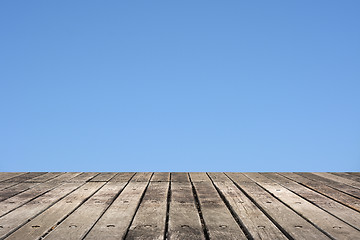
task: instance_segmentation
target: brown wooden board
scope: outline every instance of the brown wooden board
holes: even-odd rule
[[[50,172],[43,174],[39,176],[26,180],[25,182],[29,182],[40,183],[45,182],[54,178],[62,174],[65,174],[62,172]]]
[[[182,172],[172,172],[171,175],[171,181],[174,182],[189,182],[189,178],[188,173]]]
[[[0,182],[8,180],[24,174],[26,174],[26,172],[0,172]]]
[[[210,182],[210,180],[208,176],[205,172],[190,172],[189,174],[192,182]]]
[[[164,239],[165,234],[165,230],[167,209],[167,199],[169,187],[169,182],[151,182],[148,187],[145,193],[144,197],[142,201],[131,225],[128,231],[126,238],[129,239],[150,239],[148,240],[157,239]]]
[[[298,195],[303,198],[321,208],[340,219],[352,226],[360,230],[360,213],[340,203],[310,189],[303,186],[280,175],[275,173],[263,173],[263,175],[275,181]]]
[[[213,178],[214,174],[209,174],[215,185],[219,190],[226,200],[237,217],[242,223],[245,227],[253,239],[288,239],[265,214],[240,190],[236,186],[233,182],[229,180],[225,174],[222,174],[223,176],[217,173],[215,174],[216,178]]]
[[[290,191],[279,184],[275,182],[268,182],[269,178],[267,178],[259,173],[244,173],[245,175],[253,180],[288,206],[294,210],[299,214],[308,220],[328,234],[330,236],[336,239],[356,239],[357,236],[360,236],[360,232],[356,229],[352,227],[335,217],[323,210],[319,208],[310,202],[300,197],[296,194]]]
[[[152,177],[151,180],[151,182],[165,182],[170,181],[170,173],[168,172],[155,172]]]
[[[136,174],[133,172],[122,172],[117,174],[109,181],[112,182],[127,182]]]
[[[92,182],[105,182],[110,180],[118,173],[114,172],[101,172],[101,173],[97,175],[93,178],[88,181]]]
[[[331,180],[334,181],[348,185],[353,187],[359,189],[359,193],[360,191],[360,183],[346,178],[340,177],[342,176],[337,176],[333,174],[324,172],[315,172],[317,173],[312,173],[314,174]]]
[[[23,182],[24,183],[20,183],[7,188],[0,191],[0,202],[5,200],[16,195],[29,189],[37,185],[39,183],[35,183]]]
[[[8,235],[48,208],[68,194],[73,191],[77,188],[81,186],[81,183],[66,183],[56,188],[37,198],[12,211],[4,216],[0,217],[0,239]]]
[[[346,193],[355,197],[360,198],[360,193],[359,189],[353,187],[340,182],[334,181],[330,179],[322,177],[318,175],[310,173],[295,173],[299,175],[315,181],[329,186],[333,188]]]
[[[347,179],[349,179],[355,181],[359,183],[360,183],[360,176],[357,176],[352,174],[341,172],[332,172],[330,173]]]
[[[8,179],[2,182],[17,182],[19,183],[24,182],[30,179],[35,178],[41,175],[46,174],[46,172],[27,172],[29,173],[22,174],[12,178]]]
[[[152,172],[140,172],[136,173],[132,178],[131,181],[134,182],[146,182],[150,181],[151,178],[153,174]]]
[[[65,217],[73,211],[80,205],[89,197],[95,193],[98,189],[105,184],[102,182],[90,182],[85,184],[61,200],[27,223],[8,237],[7,239],[11,240],[22,239],[38,239],[48,232],[52,230],[56,226],[58,222],[62,221]]]
[[[201,240],[205,239],[204,232],[201,225],[200,217],[197,210],[194,197],[192,192],[192,188],[190,182],[171,182],[171,192],[169,212],[169,217],[168,238],[172,240],[192,239],[197,240]]]
[[[136,182],[130,181],[129,183],[121,193],[115,200],[90,231],[86,236],[85,239],[92,239],[96,240],[100,239],[104,240],[113,239],[120,239],[124,238],[128,228],[138,207],[144,192],[149,182]]]
[[[323,233],[310,223],[280,201],[262,188],[256,183],[240,173],[226,173],[236,184],[240,189],[245,192],[248,197],[274,222],[279,228],[291,238],[296,239],[331,239]]]
[[[222,200],[214,187],[211,182],[203,181],[205,182],[193,182],[194,187],[197,195],[201,210],[204,220],[210,239],[247,239],[244,233],[236,221],[231,214],[231,213]]]
[[[78,173],[70,172],[65,174],[71,174],[75,175],[75,176],[68,179],[67,182],[84,182],[88,181],[96,176],[101,173],[95,172],[88,172]]]
[[[126,182],[109,182],[104,186],[67,218],[63,222],[47,235],[44,238],[48,240],[52,239],[57,240],[72,240],[82,239],[91,228],[95,224],[98,219],[103,213],[126,184]]]

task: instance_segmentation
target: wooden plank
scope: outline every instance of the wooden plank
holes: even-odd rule
[[[296,239],[330,239],[325,234],[320,231],[307,221],[274,197],[254,182],[242,174],[240,173],[226,173],[234,182],[241,189],[246,193],[246,196],[250,198],[252,202],[256,203],[256,204],[272,221],[278,227],[291,238]]]
[[[152,172],[140,172],[136,173],[132,178],[131,181],[134,182],[148,182],[151,178],[153,174]]]
[[[27,190],[32,187],[36,186],[39,183],[33,183],[23,182],[2,190],[0,192],[0,201],[2,201],[14,196],[22,192]]]
[[[9,182],[7,183],[0,183],[0,190],[2,190],[15,185],[19,183],[15,183]]]
[[[112,202],[114,199],[124,187],[126,184],[126,182],[109,182],[104,186],[67,218],[63,222],[47,235],[46,235],[45,239],[50,240],[52,239],[57,240],[71,240],[82,239],[91,228],[95,224],[97,220]]]
[[[38,239],[51,230],[69,214],[77,208],[85,200],[96,192],[100,188],[105,184],[102,182],[88,182],[58,202],[36,217],[16,231],[10,235],[7,239],[11,240],[22,239]]]
[[[25,182],[27,180],[37,177],[41,175],[46,174],[46,172],[30,172],[28,173],[22,174],[12,178],[8,179],[2,182],[20,182],[18,183]]]
[[[205,182],[193,182],[194,187],[198,198],[201,210],[204,220],[210,239],[247,239],[244,233],[231,214],[222,200],[214,187],[211,182],[203,181]]]
[[[170,173],[168,172],[155,172],[152,177],[151,180],[151,182],[166,182],[170,181]]]
[[[122,239],[125,235],[139,204],[145,190],[149,182],[136,182],[130,181],[129,183],[121,193],[115,200],[90,231],[84,239],[100,239],[104,240],[113,239]]]
[[[62,185],[33,200],[20,207],[0,218],[0,239],[5,237],[30,220],[39,214],[58,201],[71,192],[82,185],[81,183],[66,183]]]
[[[202,228],[200,218],[195,204],[195,200],[192,191],[192,187],[190,182],[172,182],[171,185],[171,192],[169,212],[168,238],[172,240],[192,239],[197,240],[205,240],[204,232]]]
[[[191,182],[210,182],[210,180],[208,176],[205,172],[191,172],[189,173],[191,180]]]
[[[0,182],[8,180],[24,174],[26,174],[26,172],[1,172],[0,175]]]
[[[275,182],[258,173],[244,173],[245,175],[253,180],[276,197],[304,217],[317,226],[333,238],[338,239],[356,239],[357,236],[359,236],[360,232],[354,228],[335,217],[318,207],[306,200],[302,198]],[[270,180],[271,182],[267,182]]]
[[[355,197],[360,198],[360,193],[359,189],[353,187],[336,181],[331,180],[327,178],[322,177],[318,175],[310,173],[295,173],[299,175],[318,182],[329,186],[333,188],[346,193]]]
[[[167,209],[167,199],[169,186],[169,182],[151,182],[148,187],[146,191],[143,199],[141,203],[133,221],[128,231],[126,238],[129,239],[150,239],[148,240],[157,239],[164,239],[165,233],[165,229]]]
[[[359,183],[360,183],[360,177],[358,176],[347,173],[341,172],[332,172],[330,173],[344,178],[345,178],[355,181]]]
[[[226,200],[229,205],[230,205],[232,210],[245,227],[250,235],[252,239],[288,239],[264,213],[242,192],[238,189],[234,183],[230,181],[226,175],[222,173],[217,173],[213,174],[209,173],[209,175],[213,181],[215,185],[219,190]]]
[[[106,182],[112,179],[117,173],[115,172],[101,172],[101,173],[97,175],[93,178],[88,181],[92,182]]]
[[[314,174],[331,180],[337,182],[351,186],[355,188],[360,189],[360,183],[357,182],[349,179],[334,175],[329,173],[323,172],[316,172],[312,174]],[[360,191],[359,192],[360,194]]]
[[[123,172],[119,173],[114,177],[109,181],[111,182],[127,182],[136,174],[133,172]]]
[[[340,219],[352,226],[360,230],[360,213],[323,195],[305,187],[278,174],[274,173],[263,173],[263,175],[275,181],[298,195],[303,198],[335,216]]]
[[[26,180],[25,182],[27,182],[40,183],[45,182],[54,178],[62,174],[64,174],[64,172],[50,172],[43,174],[39,176]]]
[[[171,182],[189,182],[189,174],[185,172],[172,172],[171,175]]]
[[[1,202],[0,203],[0,217],[20,206],[41,195],[54,188],[59,186],[64,183],[64,180],[67,180],[77,176],[79,174],[77,173],[66,173],[51,179],[44,183],[34,185],[33,187],[26,190]],[[24,184],[27,182],[23,183]]]
[[[337,201],[355,210],[360,211],[360,200],[354,197],[340,191],[336,189],[330,187],[326,185],[312,180],[301,176],[294,173],[277,173],[287,178],[297,182],[311,189]]]

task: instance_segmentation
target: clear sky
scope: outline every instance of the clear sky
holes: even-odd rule
[[[43,0],[29,1],[5,0],[0,2],[0,171],[360,171],[360,0],[340,1],[336,0],[214,1],[191,0],[173,1],[95,1]]]

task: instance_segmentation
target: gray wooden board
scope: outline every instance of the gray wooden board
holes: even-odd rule
[[[191,185],[190,182],[172,182],[171,185],[171,192],[169,212],[168,234],[168,238],[172,240],[192,239],[197,240],[201,240],[205,239],[204,233],[201,224],[200,218],[196,207]]]
[[[110,180],[118,173],[114,172],[101,172],[101,173],[97,175],[93,178],[88,181],[92,182],[105,182]]]
[[[0,201],[4,201],[4,200],[14,196],[18,194],[31,188],[32,187],[36,186],[39,183],[31,183],[25,182],[27,183],[20,183],[12,186],[8,188],[4,189],[0,191]]]
[[[122,172],[117,174],[109,181],[112,182],[127,182],[136,174],[133,172]]]
[[[66,183],[56,188],[37,198],[29,202],[9,213],[4,216],[0,217],[0,239],[8,235],[19,227],[21,226],[37,215],[42,212],[65,196],[77,188],[81,186],[81,183]]]
[[[171,175],[171,182],[189,182],[189,178],[188,173],[184,172],[172,172]]]
[[[227,208],[225,204],[222,200],[214,187],[211,182],[203,181],[205,182],[193,182],[199,201],[201,210],[208,233],[211,239],[247,239],[244,233]]]
[[[332,172],[330,173],[344,178],[345,178],[355,181],[359,183],[360,183],[360,176],[358,176],[342,172]]]
[[[263,173],[263,175],[274,180],[275,181],[298,195],[330,213],[340,219],[351,225],[359,230],[360,230],[360,213],[323,195],[305,187],[278,174],[274,173]]]
[[[267,178],[259,173],[243,173],[248,177],[252,179],[261,186],[291,208],[317,226],[324,231],[330,236],[336,239],[349,239],[347,240],[355,239],[360,236],[360,232],[327,212],[308,201],[300,197],[296,194],[287,189],[279,184],[275,182],[268,183],[269,178]]]
[[[83,204],[73,213],[68,217],[58,226],[44,238],[48,240],[52,239],[57,240],[71,240],[82,239],[85,235],[91,228],[95,224],[97,220],[106,209],[111,203],[115,197],[123,188],[126,184],[126,182],[109,182],[97,192],[88,200]]]
[[[214,183],[215,182],[227,182],[231,181],[229,179],[224,173],[220,172],[209,172],[207,173]]]
[[[26,172],[0,172],[0,182],[11,179],[12,178],[14,178],[21,175],[26,174]]]
[[[318,175],[310,173],[295,173],[299,175],[327,185],[333,188],[346,193],[355,197],[360,198],[360,193],[359,189],[353,187],[336,181],[331,180],[327,178],[322,177]]]
[[[138,172],[132,177],[131,181],[134,182],[146,182],[150,181],[151,178],[153,174],[152,172]]]
[[[62,172],[49,172],[45,174],[43,174],[41,175],[27,180],[24,182],[33,182],[38,183],[45,182],[54,178],[62,174],[65,174]]]
[[[260,207],[267,215],[269,217],[280,226],[288,235],[294,239],[330,239],[325,234],[320,231],[290,208],[289,208],[262,188],[257,184],[242,174],[240,173],[226,173],[237,185],[240,188]]]
[[[82,172],[84,173],[78,172],[68,172],[64,174],[72,175],[65,181],[68,182],[84,182],[88,181],[100,173],[96,172]]]
[[[354,209],[355,210],[360,211],[360,199],[358,199],[354,197],[340,191],[336,189],[330,187],[326,185],[307,178],[301,176],[294,173],[287,173],[281,172],[283,173],[277,173],[299,183],[330,198],[331,198],[345,205]]]
[[[149,182],[134,182],[130,181],[128,185],[124,189],[98,221],[86,236],[85,239],[100,239],[104,240],[115,239],[120,239],[124,237],[135,213],[140,202],[142,196]]]
[[[340,177],[342,176],[337,176],[333,174],[324,172],[315,172],[317,173],[312,173],[314,174],[331,180],[348,185],[353,187],[359,189],[359,193],[360,191],[360,183],[357,182],[346,178]]]
[[[88,182],[70,194],[53,205],[45,211],[27,223],[8,237],[7,239],[11,240],[22,239],[38,239],[51,230],[56,227],[57,223],[64,219],[69,214],[79,206],[85,200],[97,191],[105,183],[101,182]]]
[[[12,178],[6,180],[3,182],[23,182],[30,179],[37,177],[41,175],[46,174],[46,172],[27,172],[29,173],[22,174]]]
[[[168,172],[155,172],[152,177],[151,180],[151,182],[165,182],[170,181],[170,173]]]
[[[223,195],[226,199],[228,203],[237,216],[248,231],[253,239],[288,239],[255,204],[243,193],[237,188],[235,184],[228,179],[226,175],[222,174],[224,177],[220,176],[219,174],[215,174],[217,181],[213,181],[215,185]],[[214,180],[212,174],[209,174],[212,179]]]
[[[191,172],[189,173],[191,180],[191,182],[210,182],[210,180],[208,176],[205,172]]]
[[[0,191],[7,188],[15,185],[19,183],[10,182],[6,182],[8,183],[0,183]]]
[[[139,208],[135,215],[134,219],[128,231],[126,239],[149,239],[147,240],[157,239],[159,240],[164,238],[165,234],[165,229],[167,209],[167,198],[169,186],[169,182],[151,182],[148,187],[146,191],[143,199],[140,204]]]

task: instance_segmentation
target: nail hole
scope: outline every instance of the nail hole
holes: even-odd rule
[[[65,202],[67,203],[71,203],[73,202],[69,200],[67,201]]]
[[[301,204],[301,202],[294,202],[297,204]]]
[[[334,229],[341,229],[343,227],[339,226],[333,226]]]
[[[190,226],[186,225],[181,225],[181,228],[190,228]]]
[[[109,224],[105,227],[115,227],[115,225],[111,224]]]
[[[143,227],[148,228],[152,227],[152,225],[143,225]]]
[[[102,201],[99,200],[95,201],[95,203],[102,203],[100,202]]]
[[[219,225],[220,228],[227,228],[227,225]]]
[[[258,228],[264,229],[266,227],[264,226],[258,226]]]
[[[271,201],[267,201],[266,203],[273,203]]]
[[[238,201],[238,203],[245,203],[242,201]]]
[[[129,201],[128,200],[124,200],[123,203],[128,203]]]
[[[3,227],[4,226],[0,226],[1,230]]]
[[[33,225],[32,228],[39,228],[41,226],[37,225]]]
[[[302,226],[300,225],[296,225],[295,228],[302,228]]]
[[[76,225],[69,225],[69,228],[76,228],[78,226]]]

